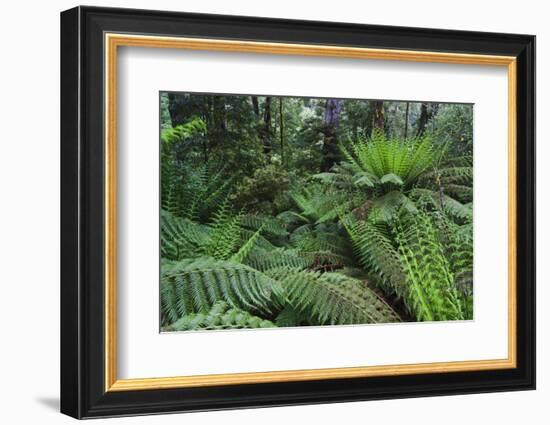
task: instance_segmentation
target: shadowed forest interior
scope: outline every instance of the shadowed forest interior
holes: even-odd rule
[[[160,92],[161,211],[161,331],[175,331],[462,320],[473,319],[473,106],[469,104],[241,95],[222,95]]]

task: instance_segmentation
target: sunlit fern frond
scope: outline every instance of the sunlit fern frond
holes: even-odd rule
[[[191,313],[180,318],[170,325],[163,328],[163,331],[169,332],[174,331],[209,330],[230,330],[237,329],[270,328],[277,327],[274,323],[268,320],[255,316],[244,310],[236,308],[223,301],[217,301],[207,313]]]
[[[436,153],[430,138],[425,137],[404,141],[397,139],[388,139],[382,132],[376,131],[370,139],[362,139],[352,142],[349,149],[341,145],[342,153],[356,173],[365,172],[375,177],[382,184],[388,183],[390,188],[398,186],[409,187],[423,174],[430,170],[436,159]]]
[[[464,313],[450,263],[445,254],[445,248],[438,236],[436,229],[428,214],[424,213],[405,214],[395,223],[395,236],[398,243],[398,248],[407,278],[409,289],[407,304],[419,321],[461,320],[467,318]]]
[[[197,135],[205,135],[207,131],[206,123],[198,117],[186,123],[178,125],[174,127],[164,128],[161,133],[161,139],[163,143],[167,144],[171,144],[183,141]]]

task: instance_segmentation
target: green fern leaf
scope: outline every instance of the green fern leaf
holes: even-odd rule
[[[207,313],[191,313],[180,318],[170,325],[163,328],[163,331],[169,332],[174,331],[209,330],[225,330],[236,329],[259,328],[272,328],[277,326],[270,321],[257,316],[252,315],[246,311],[234,307],[223,301],[217,301]]]
[[[269,270],[268,275],[281,282],[284,291],[286,302],[294,309],[307,316],[310,323],[315,325],[336,324],[356,324],[396,322],[400,320],[397,314],[378,296],[362,282],[338,273],[327,273],[311,272],[287,268]]]

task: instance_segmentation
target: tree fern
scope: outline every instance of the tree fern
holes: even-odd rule
[[[351,165],[356,174],[363,173],[371,180],[375,179],[380,184],[387,184],[407,187],[414,183],[423,173],[427,172],[434,163],[436,157],[436,153],[429,137],[418,138],[404,142],[398,139],[387,139],[382,132],[375,132],[370,139],[360,139],[351,143],[350,150],[341,144],[340,148],[342,153]]]

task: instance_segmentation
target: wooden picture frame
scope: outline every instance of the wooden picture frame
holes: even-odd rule
[[[535,385],[535,70],[535,40],[534,36],[378,26],[120,9],[78,7],[61,13],[61,195],[61,259],[61,412],[77,418],[315,403],[530,389]],[[378,366],[136,379],[117,379],[116,364],[116,162],[116,127],[117,53],[120,46],[184,49],[388,60],[436,63],[480,64],[506,67],[508,71],[508,166],[508,272],[508,357],[504,359]]]

